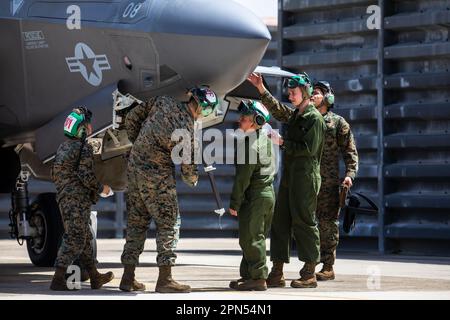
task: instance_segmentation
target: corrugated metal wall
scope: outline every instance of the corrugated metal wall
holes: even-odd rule
[[[305,71],[317,80],[328,80],[335,89],[337,98],[336,112],[344,116],[351,124],[355,135],[360,156],[360,168],[357,181],[354,189],[369,196],[381,205],[380,215],[359,216],[356,230],[341,242],[390,252],[394,251],[450,253],[450,164],[450,102],[450,47],[449,38],[450,16],[450,1],[440,0],[394,1],[339,0],[279,0],[280,53],[279,60],[282,67],[295,71]],[[367,22],[371,14],[367,12],[370,5],[378,5],[381,15],[381,29],[369,29]]]

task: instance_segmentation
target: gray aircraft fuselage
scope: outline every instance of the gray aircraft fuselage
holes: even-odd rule
[[[64,118],[73,107],[82,104],[92,109],[94,113],[94,131],[98,131],[110,125],[112,120],[112,93],[117,87],[124,94],[129,93],[142,100],[155,95],[168,94],[182,100],[187,87],[206,83],[222,97],[242,83],[246,77],[259,63],[270,41],[270,34],[266,26],[250,11],[231,1],[221,0],[114,0],[105,1],[71,0],[1,0],[0,8],[0,144],[4,146],[32,142],[40,159],[44,160],[52,155],[63,138],[62,127]],[[81,29],[68,29],[68,19],[76,10],[75,4],[80,9]],[[69,19],[70,27],[77,21]]]

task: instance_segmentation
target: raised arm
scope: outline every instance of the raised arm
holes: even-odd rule
[[[247,80],[255,86],[258,91],[260,95],[261,101],[271,113],[276,120],[283,122],[287,122],[291,116],[294,112],[294,110],[286,105],[281,103],[274,97],[270,93],[264,85],[262,76],[256,73],[252,73]]]

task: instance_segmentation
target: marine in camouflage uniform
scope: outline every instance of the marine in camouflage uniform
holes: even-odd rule
[[[334,95],[331,88],[327,82],[322,81],[315,84],[313,100],[324,118],[327,128],[325,136],[325,144],[322,157],[321,168],[322,186],[318,198],[317,216],[319,223],[321,255],[321,263],[323,263],[323,268],[320,272],[316,274],[318,280],[334,280],[334,274],[333,267],[336,257],[336,250],[339,240],[339,190],[341,182],[339,176],[339,159],[341,154],[344,161],[346,170],[345,175],[346,179],[344,183],[349,183],[355,179],[358,168],[358,155],[354,137],[351,131],[350,126],[344,118],[330,111],[334,104],[334,98],[328,104],[326,96],[328,93]]]
[[[103,185],[98,182],[95,176],[93,165],[93,153],[92,148],[88,143],[84,144],[78,168],[76,166],[82,142],[79,140],[67,140],[60,145],[57,152],[54,163],[52,173],[52,177],[56,187],[57,193],[57,201],[59,205],[65,231],[55,264],[58,267],[67,267],[71,265],[75,259],[79,257],[80,262],[85,269],[92,266],[94,262],[92,242],[92,234],[89,226],[91,206],[97,202],[100,194],[103,190]]]
[[[91,287],[95,289],[100,288],[103,284],[112,280],[114,274],[110,272],[103,276],[97,272],[92,243],[93,237],[90,227],[90,221],[91,205],[97,202],[100,194],[104,190],[104,186],[98,181],[95,175],[93,153],[92,146],[84,141],[85,137],[71,137],[59,146],[55,158],[52,169],[52,178],[55,184],[57,193],[56,199],[59,206],[64,228],[64,233],[55,263],[57,270],[51,288],[55,290],[68,290],[64,277],[67,269],[77,258],[83,268],[87,270],[91,279]],[[81,114],[88,109],[74,109]],[[80,123],[80,129],[87,123]]]
[[[171,267],[175,265],[176,255],[174,251],[179,240],[180,216],[178,205],[176,187],[175,166],[171,157],[172,151],[179,141],[172,141],[172,135],[176,129],[184,130],[191,137],[190,146],[194,146],[194,117],[186,103],[180,103],[171,97],[165,96],[160,96],[149,99],[146,103],[138,105],[127,114],[125,124],[129,140],[133,143],[128,164],[128,176],[127,209],[128,217],[126,233],[126,241],[121,259],[125,269],[120,288],[124,291],[145,291],[145,286],[135,280],[135,269],[139,262],[139,257],[143,251],[146,238],[147,231],[152,220],[156,223],[157,262],[160,272],[156,288],[156,292],[189,292],[191,287],[174,282],[171,276]],[[192,152],[191,159],[188,163],[181,163],[181,173],[184,182],[191,186],[195,186],[198,180],[197,166],[194,162],[194,147],[191,147]]]

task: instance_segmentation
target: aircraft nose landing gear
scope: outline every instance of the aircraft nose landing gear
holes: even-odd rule
[[[26,240],[28,254],[33,264],[42,267],[51,267],[54,263],[63,232],[63,226],[54,193],[41,193],[31,205],[29,204],[28,183],[30,174],[27,170],[22,170],[17,178],[16,183],[11,198],[12,208],[9,213],[10,223],[10,235],[22,246]]]
[[[16,239],[19,245],[23,245],[24,241],[25,240],[30,237],[29,212],[28,182],[30,174],[26,171],[21,171],[18,177],[17,177],[15,186],[11,196],[11,200],[12,208],[9,213],[10,223],[10,233],[11,237]]]

